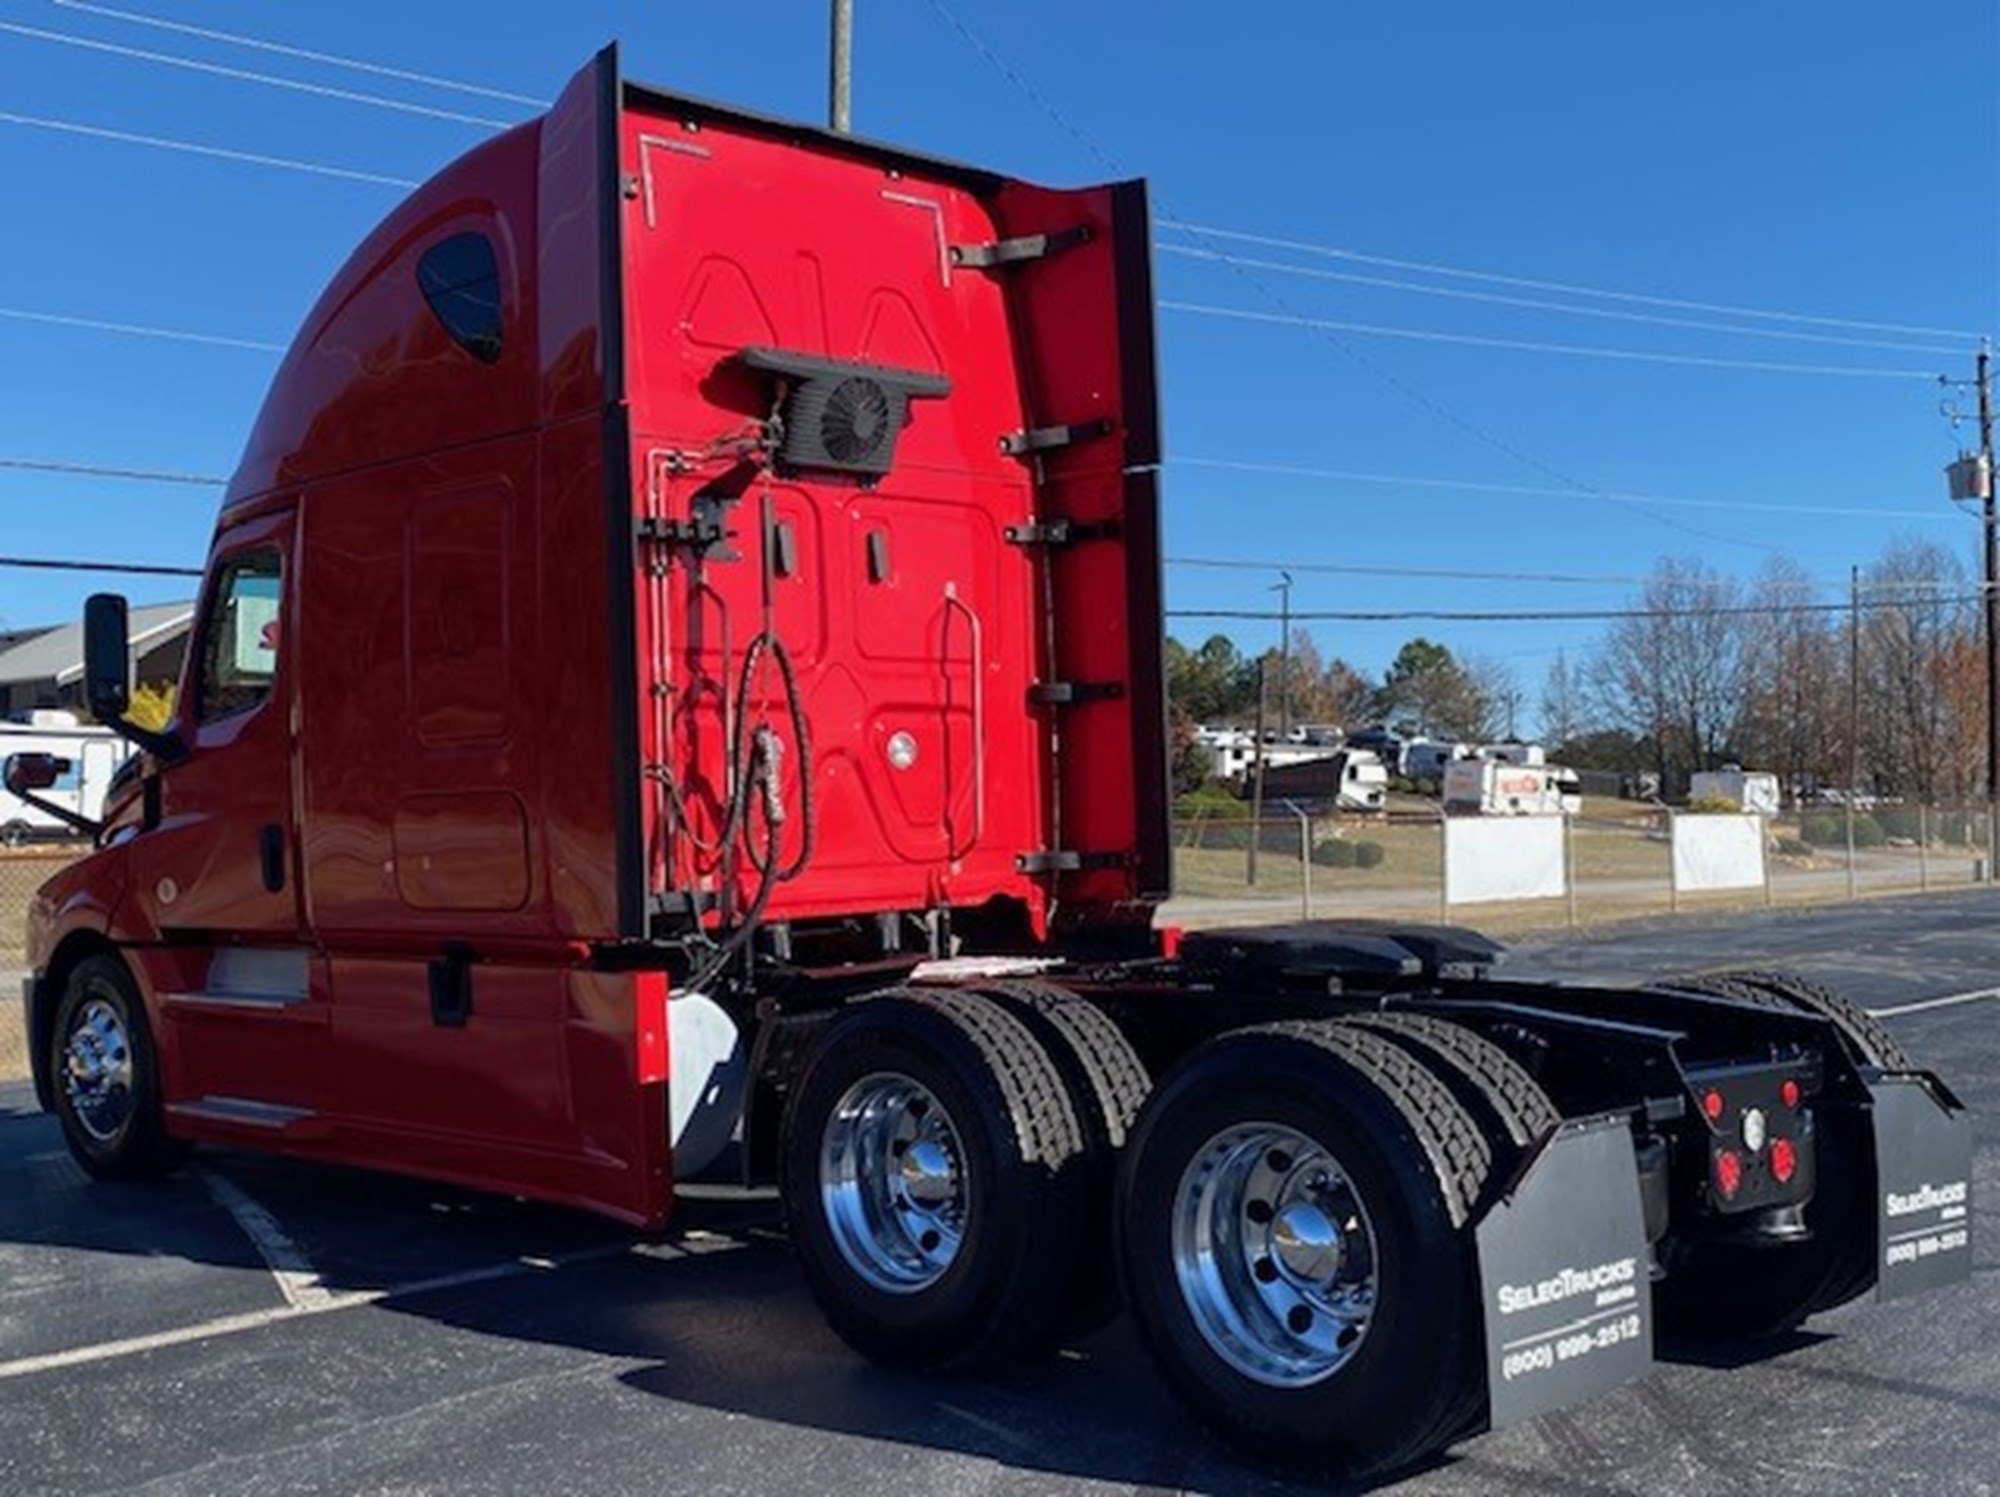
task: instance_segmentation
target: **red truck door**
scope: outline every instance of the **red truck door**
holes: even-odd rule
[[[289,510],[232,527],[219,537],[211,561],[175,718],[186,756],[156,770],[157,818],[131,845],[131,926],[156,929],[168,944],[138,956],[158,1006],[170,1108],[182,1122],[288,1132],[317,1118],[322,1102],[318,1048],[327,1020],[324,982],[301,937],[293,773],[293,692],[285,634],[294,610],[293,513]]]

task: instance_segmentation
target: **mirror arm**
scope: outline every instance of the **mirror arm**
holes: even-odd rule
[[[154,756],[164,764],[176,763],[187,756],[187,747],[177,734],[170,731],[162,732],[142,727],[121,715],[101,721],[121,737]]]
[[[10,788],[10,793],[23,803],[54,818],[73,830],[80,832],[94,840],[101,833],[103,824],[60,805],[47,800],[32,791],[14,790]]]

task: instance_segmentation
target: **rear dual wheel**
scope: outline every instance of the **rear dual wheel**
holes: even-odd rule
[[[1143,1114],[1122,1168],[1120,1221],[1126,1289],[1142,1336],[1169,1386],[1199,1419],[1256,1460],[1352,1476],[1397,1468],[1435,1451],[1460,1430],[1483,1392],[1483,1360],[1471,1219],[1487,1187],[1495,1156],[1487,1135],[1443,1081],[1401,1045],[1378,1033],[1335,1023],[1305,1023],[1239,1031],[1204,1045],[1167,1076]]]
[[[961,991],[909,989],[871,998],[838,1017],[814,1046],[788,1108],[782,1155],[783,1184],[795,1243],[808,1284],[835,1331],[861,1354],[890,1366],[977,1366],[1035,1350],[1051,1341],[1074,1313],[1087,1275],[1090,1186],[1103,1167],[1062,1067],[1013,1002]]]

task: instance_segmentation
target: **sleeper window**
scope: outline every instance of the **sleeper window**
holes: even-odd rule
[[[492,243],[483,233],[467,232],[444,239],[424,253],[418,265],[418,282],[431,311],[459,345],[483,363],[494,363],[501,355],[503,321],[498,263]]]

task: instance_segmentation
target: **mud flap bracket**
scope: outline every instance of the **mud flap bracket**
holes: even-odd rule
[[[1870,1078],[1877,1183],[1877,1300],[1888,1300],[1966,1280],[1972,1269],[1971,1232],[1973,1131],[1970,1114],[1932,1078],[1913,1073]]]
[[[1491,1427],[1499,1428],[1578,1402],[1646,1374],[1652,1366],[1653,1324],[1649,1276],[1650,1262],[1633,1134],[1623,1113],[1564,1122],[1531,1158],[1476,1228],[1485,1338]]]

